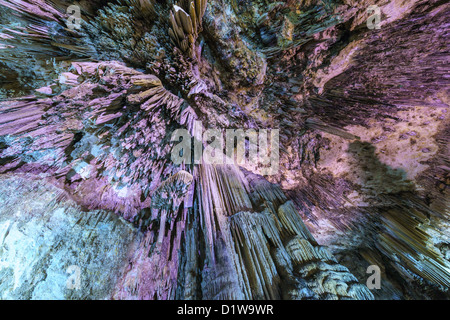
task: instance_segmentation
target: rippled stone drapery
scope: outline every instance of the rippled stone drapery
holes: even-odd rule
[[[448,30],[445,19],[450,5],[437,1],[287,1],[272,3],[264,1],[209,1],[204,12],[204,1],[163,2],[126,0],[81,2],[83,20],[80,31],[65,28],[67,0],[39,1],[0,0],[0,172],[12,179],[42,179],[63,191],[83,210],[98,214],[99,210],[116,213],[138,228],[142,238],[118,263],[117,276],[105,295],[118,299],[202,299],[227,298],[265,299],[406,298],[448,298],[449,273],[448,136]],[[183,127],[196,137],[195,120],[210,128],[281,129],[280,173],[270,177],[257,176],[260,168],[249,162],[242,169],[234,166],[173,165],[170,160],[172,131]],[[368,265],[378,265],[382,270],[382,289],[369,291],[364,285]],[[383,14],[380,29],[371,30],[366,27],[368,5],[379,5]],[[12,291],[11,298],[39,287],[39,282],[32,282],[34,287],[24,291]],[[20,277],[22,272],[3,268],[8,277]],[[129,232],[123,248],[135,241],[134,231]],[[187,14],[172,17],[175,5]]]

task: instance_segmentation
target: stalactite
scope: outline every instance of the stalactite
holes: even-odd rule
[[[0,242],[0,262],[0,299],[45,297],[94,299],[437,299],[448,298],[450,282],[449,194],[449,143],[447,20],[450,5],[441,1],[287,1],[283,2],[204,0],[157,1],[151,0],[77,1],[81,16],[77,28],[70,28],[67,0],[0,0]],[[203,135],[211,129],[261,133],[263,129],[279,133],[270,148],[280,158],[272,175],[251,155],[241,164],[209,164],[202,153],[209,143]],[[80,296],[61,289],[63,268],[77,259],[82,268],[91,268],[104,285],[85,285]],[[175,131],[180,129],[187,134],[182,141],[195,146],[191,161],[176,164],[171,160],[179,141],[171,140]],[[382,12],[379,28],[368,28],[368,5],[377,5]],[[367,288],[367,269],[372,266],[380,268],[381,288]],[[111,274],[98,274],[100,257],[104,257]],[[10,233],[25,240],[16,253]],[[78,257],[67,255],[70,246],[85,250]],[[115,248],[107,244],[105,230],[110,232]],[[30,233],[24,235],[16,227],[20,221]],[[25,257],[34,263],[18,265]],[[58,242],[52,236],[66,237]],[[243,143],[249,149],[250,138]]]

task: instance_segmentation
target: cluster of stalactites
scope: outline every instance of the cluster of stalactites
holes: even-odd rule
[[[202,30],[202,21],[206,8],[207,0],[184,0],[173,6],[173,8],[170,14],[170,25],[169,34],[174,44],[190,57],[193,58],[195,54],[194,46],[197,39],[198,35]]]
[[[194,178],[191,174],[182,170],[177,173],[162,183],[155,192],[152,199],[152,207],[157,208],[162,208],[166,205],[168,201],[167,199],[176,200],[180,201],[184,198],[187,192],[189,187],[192,183]]]

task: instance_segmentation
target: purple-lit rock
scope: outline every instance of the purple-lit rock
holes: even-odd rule
[[[175,1],[134,0],[82,2],[80,28],[69,28],[68,1],[0,0],[0,299],[450,299],[449,144],[448,18],[450,5],[441,1],[343,1],[321,0],[268,2],[264,1],[183,0]],[[208,164],[205,150],[214,143],[204,138],[207,130],[242,129],[249,141],[241,141],[250,155],[252,131],[279,130],[279,148],[272,142],[270,152],[280,156],[277,174],[264,175],[267,164],[250,159],[241,164]],[[175,130],[185,130],[192,139],[192,161],[175,165],[172,155],[179,141],[172,140]],[[376,28],[368,28],[368,6],[376,5],[382,14]],[[69,269],[82,271],[80,289],[68,288]],[[381,288],[373,288],[368,280],[373,266],[380,270]]]

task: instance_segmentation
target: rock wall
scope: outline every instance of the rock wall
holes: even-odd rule
[[[449,201],[448,23],[449,4],[441,1],[337,1],[321,0],[269,2],[265,0],[155,1],[151,0],[79,1],[81,20],[79,29],[68,28],[70,0],[0,0],[0,177],[4,190],[0,194],[2,231],[8,241],[2,245],[1,298],[182,299],[449,299],[450,270]],[[202,136],[206,129],[279,130],[279,171],[269,176],[263,165],[249,161],[236,165],[202,165],[194,154],[192,163],[175,164],[171,157],[176,147],[171,134],[180,129],[191,135],[198,148],[209,144]],[[80,262],[94,280],[79,292],[64,289],[66,267],[76,256],[72,251],[88,256]],[[381,289],[369,290],[366,286],[368,266],[377,265],[382,272]],[[379,28],[367,28],[368,6],[377,5],[381,12]],[[110,271],[101,274],[98,254],[105,250]],[[21,185],[34,186],[33,193]],[[25,233],[16,229],[24,223]]]

